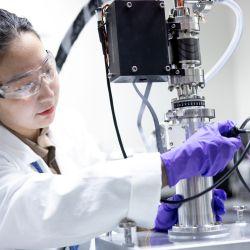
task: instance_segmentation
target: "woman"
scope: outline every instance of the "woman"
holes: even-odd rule
[[[181,147],[164,154],[143,154],[124,160],[109,163],[99,159],[99,154],[91,150],[83,152],[81,142],[86,140],[86,134],[82,135],[79,131],[76,138],[72,139],[72,145],[57,145],[57,152],[55,160],[55,146],[50,136],[48,128],[54,119],[59,93],[59,83],[54,59],[50,52],[45,50],[40,38],[27,19],[18,17],[1,8],[0,13],[0,96],[0,118],[1,122],[0,131],[0,237],[0,249],[35,249],[58,248],[80,244],[100,234],[114,229],[122,219],[126,217],[135,221],[138,226],[150,228],[154,227],[154,220],[156,216],[161,187],[167,184],[174,185],[181,179],[197,175],[212,176],[224,168],[240,145],[240,140],[236,138],[226,138],[220,134],[224,131],[228,131],[233,127],[233,123],[227,122],[205,127],[184,143]],[[63,137],[68,135],[67,130],[77,130],[77,125],[70,129],[66,123],[70,118],[65,115],[64,135],[55,137],[55,141],[63,141]],[[69,153],[70,146],[74,154]],[[87,156],[82,160],[83,153]]]

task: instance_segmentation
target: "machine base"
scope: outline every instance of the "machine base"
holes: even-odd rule
[[[225,237],[229,235],[229,228],[224,226],[224,225],[219,224],[217,225],[210,225],[202,227],[203,228],[197,227],[186,227],[174,226],[171,231],[169,229],[168,236],[170,241],[176,242],[188,240],[194,240],[213,239],[218,238]]]
[[[180,242],[174,242],[170,239],[168,235],[163,233],[147,232],[137,232],[135,238],[135,247],[128,247],[124,246],[124,237],[123,233],[112,233],[112,237],[106,237],[106,236],[96,239],[96,250],[124,250],[128,249],[141,250],[145,250],[149,249],[160,250],[188,249],[217,250],[239,250],[237,249],[246,250],[250,250],[250,224],[246,223],[234,223],[232,224],[224,225],[228,233],[225,237],[220,237],[201,239],[192,240],[188,240]]]

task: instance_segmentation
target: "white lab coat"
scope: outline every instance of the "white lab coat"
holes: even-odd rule
[[[158,202],[160,198],[161,180],[161,166],[159,154],[141,154],[126,160],[119,160],[105,163],[101,153],[97,151],[93,143],[81,127],[81,134],[77,128],[67,130],[67,121],[63,123],[64,132],[63,136],[57,129],[53,140],[62,144],[57,145],[57,159],[62,175],[56,175],[52,174],[46,163],[25,144],[5,128],[0,125],[0,250],[25,249],[41,250],[51,249],[83,243],[103,233],[113,230],[118,225],[119,221],[125,217],[135,220],[138,226],[145,227],[153,227],[154,219],[157,212]],[[37,160],[45,173],[40,174],[35,171],[30,164]],[[69,131],[78,131],[75,138],[70,135]],[[68,136],[68,142],[64,142]]]

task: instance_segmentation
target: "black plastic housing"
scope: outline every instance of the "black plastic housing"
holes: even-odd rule
[[[128,1],[120,0],[115,0],[110,6],[107,11],[107,16],[106,20],[108,39],[110,79],[111,82],[132,82],[136,79],[137,82],[149,81],[158,82],[167,81],[168,72],[166,70],[166,66],[169,65],[168,44],[168,34],[163,5],[164,1],[146,0],[143,1],[139,0]]]

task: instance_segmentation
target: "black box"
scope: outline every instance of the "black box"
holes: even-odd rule
[[[168,48],[168,35],[164,10],[164,1],[146,0],[143,1],[139,0],[128,1],[122,0],[115,0],[107,10],[107,17],[106,21],[108,37],[109,63],[110,69],[110,80],[113,82],[133,82],[136,76],[137,81],[149,81],[160,82],[167,81],[167,74],[166,67],[169,63]]]

